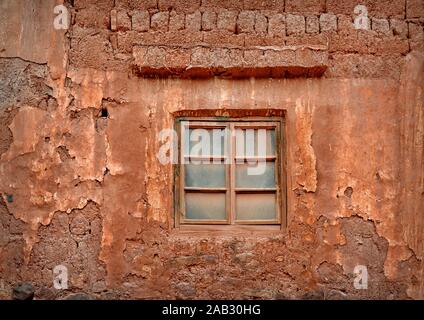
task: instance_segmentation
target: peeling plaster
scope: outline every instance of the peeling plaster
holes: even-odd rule
[[[47,64],[49,73],[44,85],[51,90],[49,101],[55,101],[43,107],[27,104],[9,106],[17,110],[9,126],[13,139],[0,161],[0,230],[10,233],[0,239],[0,261],[17,261],[13,267],[0,262],[0,274],[14,282],[25,280],[48,284],[52,266],[63,258],[76,270],[72,290],[86,290],[101,294],[114,289],[118,297],[147,298],[181,298],[195,296],[201,298],[253,298],[304,297],[311,292],[325,297],[384,298],[424,298],[423,230],[423,129],[422,69],[424,58],[420,52],[405,56],[406,63],[400,82],[382,77],[377,79],[218,79],[150,79],[137,77],[125,70],[113,71],[68,65],[68,55],[71,48],[64,32],[49,31],[42,40],[45,46],[31,48],[13,40],[3,57],[18,57],[31,63]],[[156,158],[159,130],[173,127],[174,116],[180,112],[210,112],[216,115],[241,115],[261,113],[265,109],[268,115],[280,112],[285,115],[287,129],[288,189],[288,228],[277,235],[226,235],[221,237],[207,234],[183,235],[173,230],[173,206],[172,165],[160,166]],[[352,290],[352,270],[357,263],[369,266],[374,285],[369,291],[360,293]],[[75,230],[94,232],[76,240]],[[99,110],[107,108],[108,117],[99,121]],[[52,248],[56,242],[62,245],[58,258]],[[27,10],[17,5],[16,12]],[[42,4],[48,9],[54,2]],[[65,157],[61,156],[58,150],[65,150]],[[32,20],[40,22],[43,16]]]

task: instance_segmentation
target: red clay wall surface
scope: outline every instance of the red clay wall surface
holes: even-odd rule
[[[64,1],[71,17],[69,28],[57,30],[53,27],[54,9],[63,0],[4,1],[0,6],[0,298],[8,299],[13,286],[24,281],[34,284],[37,299],[62,298],[74,292],[84,292],[96,298],[271,299],[311,298],[324,299],[424,299],[424,2],[420,0],[304,0],[236,0],[84,0]],[[254,115],[269,116],[284,114],[286,129],[287,187],[287,227],[277,232],[184,232],[174,228],[173,166],[159,163],[160,130],[173,127],[176,115],[236,117]],[[53,289],[53,268],[61,264],[69,270],[69,289]],[[366,6],[370,22],[368,30],[354,29],[355,8],[359,3]],[[368,290],[354,288],[356,265],[368,267]]]

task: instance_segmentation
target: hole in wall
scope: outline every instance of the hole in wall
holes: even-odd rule
[[[347,187],[344,192],[344,195],[349,198],[351,198],[351,197],[353,193],[353,188],[351,187]]]
[[[102,118],[108,118],[109,116],[109,114],[107,108],[102,107],[104,108],[101,109],[100,116]]]

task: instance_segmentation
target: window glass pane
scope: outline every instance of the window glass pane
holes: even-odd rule
[[[200,156],[201,155],[206,156],[204,155],[224,156],[225,133],[225,129],[217,128],[210,129],[200,128],[196,128],[194,129],[189,129],[186,138],[186,145],[184,149],[186,155]]]
[[[185,186],[190,187],[202,187],[215,188],[226,187],[225,168],[225,164],[212,164],[212,162],[209,164],[185,164]]]
[[[276,140],[275,129],[271,129],[273,130],[267,130],[266,133],[266,142],[267,140],[266,153],[268,155],[276,155]]]
[[[245,156],[248,157],[252,157],[256,155],[257,155],[257,144],[258,142],[257,137],[257,133],[256,135],[257,130],[251,129],[246,129],[244,130],[243,130],[245,138]]]
[[[212,152],[211,155],[217,156],[218,155],[223,156],[225,153],[225,144],[226,146],[225,136],[227,133],[225,129],[219,129],[215,128],[211,130],[212,132],[212,144],[211,148]]]
[[[238,193],[236,196],[236,216],[237,220],[276,220],[276,197],[274,193],[259,193],[255,194],[251,193],[246,194],[242,193]]]
[[[276,155],[276,146],[275,129],[236,129],[236,156],[239,157],[266,156],[272,156]]]
[[[186,219],[192,219],[225,220],[226,218],[225,202],[226,194],[224,193],[208,193],[190,192],[186,192],[185,197]]]
[[[249,162],[241,164],[236,164],[235,178],[236,180],[236,188],[275,188],[275,162],[270,162],[261,161],[255,163]]]

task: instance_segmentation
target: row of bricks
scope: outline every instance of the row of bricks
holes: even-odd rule
[[[188,30],[193,32],[200,31],[222,30],[234,33],[254,33],[263,35],[278,36],[302,34],[306,33],[313,34],[329,31],[335,31],[338,29],[338,17],[330,13],[324,13],[319,16],[311,15],[305,17],[301,15],[275,13],[266,15],[260,12],[250,11],[243,11],[239,13],[236,11],[226,10],[222,10],[218,13],[207,11],[202,13],[199,11],[187,15],[179,14],[174,11],[168,12],[169,11],[158,12],[150,15],[148,11],[133,11],[130,16],[126,11],[111,10],[111,30],[116,31],[123,31],[132,30],[141,32],[156,31],[166,32],[171,31]],[[402,37],[407,37],[408,31],[408,25],[404,20],[394,19],[381,19],[373,18],[369,20],[369,28],[379,33],[386,35],[399,35]],[[353,23],[350,18],[345,17],[344,21],[339,23],[343,23],[353,28]]]
[[[412,50],[422,48],[424,43],[423,33],[410,39],[400,39],[397,37],[378,37],[375,33],[367,32],[337,33],[310,35],[281,37],[282,38],[272,37],[259,37],[240,34],[238,35],[227,36],[221,32],[206,32],[188,33],[184,30],[177,33],[138,33],[130,32],[120,33],[110,36],[110,40],[112,44],[112,48],[118,52],[125,53],[131,53],[134,46],[143,45],[143,46],[184,47],[191,47],[198,44],[217,48],[221,47],[234,48],[262,48],[271,47],[280,48],[286,46],[318,46],[328,48],[329,52],[343,52],[369,54],[405,54]]]
[[[369,15],[380,18],[424,18],[424,2],[421,0],[322,0],[221,0],[113,0],[74,0],[76,8],[84,8],[91,3],[113,3],[119,9],[132,9],[155,11],[155,10],[164,11],[175,10],[179,12],[190,13],[199,10],[203,12],[223,8],[241,11],[242,10],[270,10],[282,13],[312,14],[329,13],[351,15],[354,13],[354,8],[359,4],[366,5]]]
[[[134,47],[133,53],[134,65],[145,74],[146,69],[184,70],[192,68],[252,68],[283,67],[287,69],[291,68],[318,69],[325,69],[328,61],[328,54],[326,51],[307,48],[288,49],[280,50],[265,50],[251,49],[243,50],[239,49],[217,48],[211,48],[198,46],[191,48],[174,48],[155,46]]]

